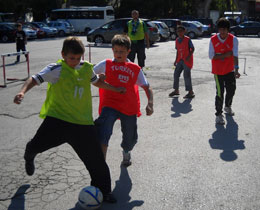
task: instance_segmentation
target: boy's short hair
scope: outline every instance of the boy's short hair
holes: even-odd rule
[[[85,50],[85,47],[82,41],[77,37],[69,36],[71,37],[66,38],[63,43],[62,51],[66,56],[68,53],[77,54],[84,54]]]
[[[229,19],[227,19],[223,17],[219,19],[217,23],[217,28],[225,28],[229,30],[230,26],[230,22],[227,20]]]
[[[123,46],[127,48],[128,51],[131,47],[131,41],[129,37],[126,35],[118,34],[116,35],[115,35],[111,41],[112,45],[112,49],[115,45]]]
[[[180,29],[185,31],[186,30],[184,26],[182,25],[177,25],[177,30]]]

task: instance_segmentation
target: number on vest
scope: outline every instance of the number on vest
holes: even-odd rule
[[[84,88],[82,87],[75,86],[74,97],[75,98],[77,98],[79,95],[80,100],[82,98],[84,90]]]

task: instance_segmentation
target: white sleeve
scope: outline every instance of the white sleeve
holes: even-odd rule
[[[140,70],[136,83],[136,85],[141,86],[148,86],[149,84],[142,70]]]
[[[209,54],[208,54],[210,59],[212,60],[215,55],[215,51],[211,40],[210,39],[209,46]]]
[[[91,83],[94,84],[99,80],[99,78],[97,74],[95,74],[94,69],[92,72]]]
[[[61,65],[56,63],[52,63],[47,66],[38,73],[36,75],[32,75],[32,77],[37,83],[39,85],[44,82],[49,82],[53,84],[57,82],[59,80],[61,68]]]
[[[234,37],[233,40],[233,56],[238,57],[238,41],[237,37]]]
[[[94,66],[93,70],[95,73],[96,74],[105,74],[106,68],[106,60],[104,60]]]

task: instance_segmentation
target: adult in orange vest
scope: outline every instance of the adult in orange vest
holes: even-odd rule
[[[177,51],[176,58],[174,64],[176,67],[174,73],[174,78],[173,87],[174,91],[169,94],[169,97],[172,97],[176,95],[179,95],[179,80],[180,74],[184,71],[185,90],[189,92],[183,97],[186,98],[192,98],[195,96],[192,87],[191,74],[191,70],[193,66],[193,54],[194,50],[195,50],[192,42],[190,38],[184,35],[185,33],[185,27],[181,25],[177,26],[177,31],[178,37],[175,42],[175,47]]]
[[[216,98],[215,96],[216,122],[218,124],[225,124],[225,122],[222,113],[223,106],[224,100],[224,92],[226,89],[225,102],[225,107],[224,109],[226,113],[232,116],[235,114],[231,108],[233,97],[235,93],[236,87],[236,78],[240,77],[238,70],[239,69],[238,62],[238,40],[236,37],[229,33],[230,24],[228,20],[224,18],[220,18],[217,24],[218,29],[218,33],[211,37],[209,47],[209,57],[212,63],[212,73],[214,74],[216,85]]]
[[[136,143],[138,138],[137,129],[137,117],[139,114],[139,104],[140,106],[139,95],[137,89],[137,85],[143,88],[146,94],[148,101],[146,108],[146,113],[149,117],[153,112],[153,93],[147,80],[142,71],[140,66],[131,62],[127,58],[127,56],[130,51],[131,42],[128,36],[124,35],[115,35],[112,41],[112,48],[114,56],[114,60],[107,59],[95,65],[94,72],[105,79],[105,82],[116,87],[125,87],[126,89],[125,95],[115,94],[111,91],[100,89],[100,107],[102,110],[100,115],[94,123],[98,126],[99,138],[101,142],[101,146],[105,159],[109,141],[113,131],[113,126],[116,120],[120,119],[121,123],[122,139],[121,146],[123,150],[123,159],[122,164],[128,167],[131,163],[131,159],[130,152]]]

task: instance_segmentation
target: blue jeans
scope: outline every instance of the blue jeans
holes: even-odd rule
[[[135,115],[128,116],[112,108],[108,107],[103,107],[102,111],[100,115],[95,121],[95,125],[97,126],[98,130],[99,139],[102,145],[103,144],[108,145],[108,143],[113,132],[113,128],[114,124],[117,119],[120,119],[121,123],[121,130],[123,135],[122,137],[122,141],[121,146],[125,152],[131,151],[136,143],[137,143],[138,136],[137,131],[137,116]]]
[[[191,74],[191,69],[185,65],[183,60],[181,60],[177,65],[174,72],[174,78],[173,89],[174,89],[178,90],[179,88],[179,83],[180,73],[181,75],[182,71],[184,71],[184,75],[185,89],[187,91],[192,91],[192,87]]]

